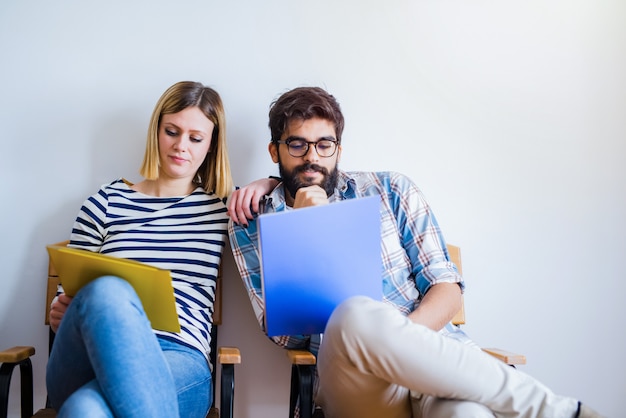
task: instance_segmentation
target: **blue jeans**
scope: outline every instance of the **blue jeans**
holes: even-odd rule
[[[140,418],[157,417],[205,417],[212,402],[211,373],[206,358],[197,350],[175,342],[156,337],[134,290],[127,282],[117,277],[106,276],[95,280],[84,287],[73,299],[61,322],[48,363],[46,380],[49,397],[53,407],[58,410],[58,417],[136,417]]]

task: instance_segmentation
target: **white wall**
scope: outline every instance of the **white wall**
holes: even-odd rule
[[[162,91],[177,80],[190,79],[209,83],[221,93],[227,108],[231,156],[237,185],[276,172],[266,153],[268,104],[283,90],[309,83],[324,86],[339,98],[347,119],[342,166],[346,169],[395,170],[409,174],[425,192],[449,241],[462,247],[467,285],[467,330],[480,344],[520,351],[528,356],[527,371],[561,393],[579,397],[610,416],[619,417],[626,388],[625,341],[619,320],[625,316],[623,254],[626,249],[626,25],[626,3],[617,0],[500,2],[496,1],[323,1],[312,3],[289,1],[111,1],[106,2],[6,0],[0,1],[0,196],[0,241],[3,272],[0,300],[0,346],[35,345],[36,405],[41,406],[45,397],[46,329],[43,324],[47,244],[67,238],[80,203],[103,183],[122,176],[137,181],[149,114]],[[283,352],[266,340],[258,330],[229,253],[226,257],[226,322],[219,342],[239,345],[245,358],[237,370],[236,412],[238,417],[286,417],[289,366]],[[17,399],[10,407],[17,417]]]

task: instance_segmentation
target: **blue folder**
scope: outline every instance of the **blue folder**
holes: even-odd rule
[[[347,298],[357,295],[363,295],[382,301],[380,208],[381,200],[378,195],[364,198],[351,199],[325,205],[262,215],[258,218],[261,261],[261,273],[265,310],[266,331],[269,336],[290,335],[308,335],[323,332],[329,317],[336,306]]]

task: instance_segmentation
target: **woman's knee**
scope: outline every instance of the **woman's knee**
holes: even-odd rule
[[[106,303],[113,299],[121,300],[124,299],[128,299],[133,300],[138,298],[132,286],[124,279],[114,276],[102,276],[93,280],[84,286],[78,293],[76,297],[85,300],[89,299],[90,306],[99,303]]]
[[[79,316],[83,318],[83,322],[89,318],[93,319],[105,315],[111,317],[125,317],[134,312],[143,312],[143,307],[140,300],[132,286],[126,280],[113,276],[102,276],[92,281],[83,287],[78,293],[70,305],[70,309],[78,309]]]

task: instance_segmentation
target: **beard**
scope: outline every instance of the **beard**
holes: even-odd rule
[[[293,199],[295,198],[296,192],[301,188],[317,184],[309,181],[301,181],[298,175],[306,171],[315,171],[321,173],[323,176],[322,182],[318,185],[325,190],[327,197],[331,196],[333,194],[338,182],[338,174],[337,163],[330,172],[325,168],[316,164],[306,163],[296,167],[290,171],[284,168],[281,162],[279,160],[279,173],[286,189]]]

